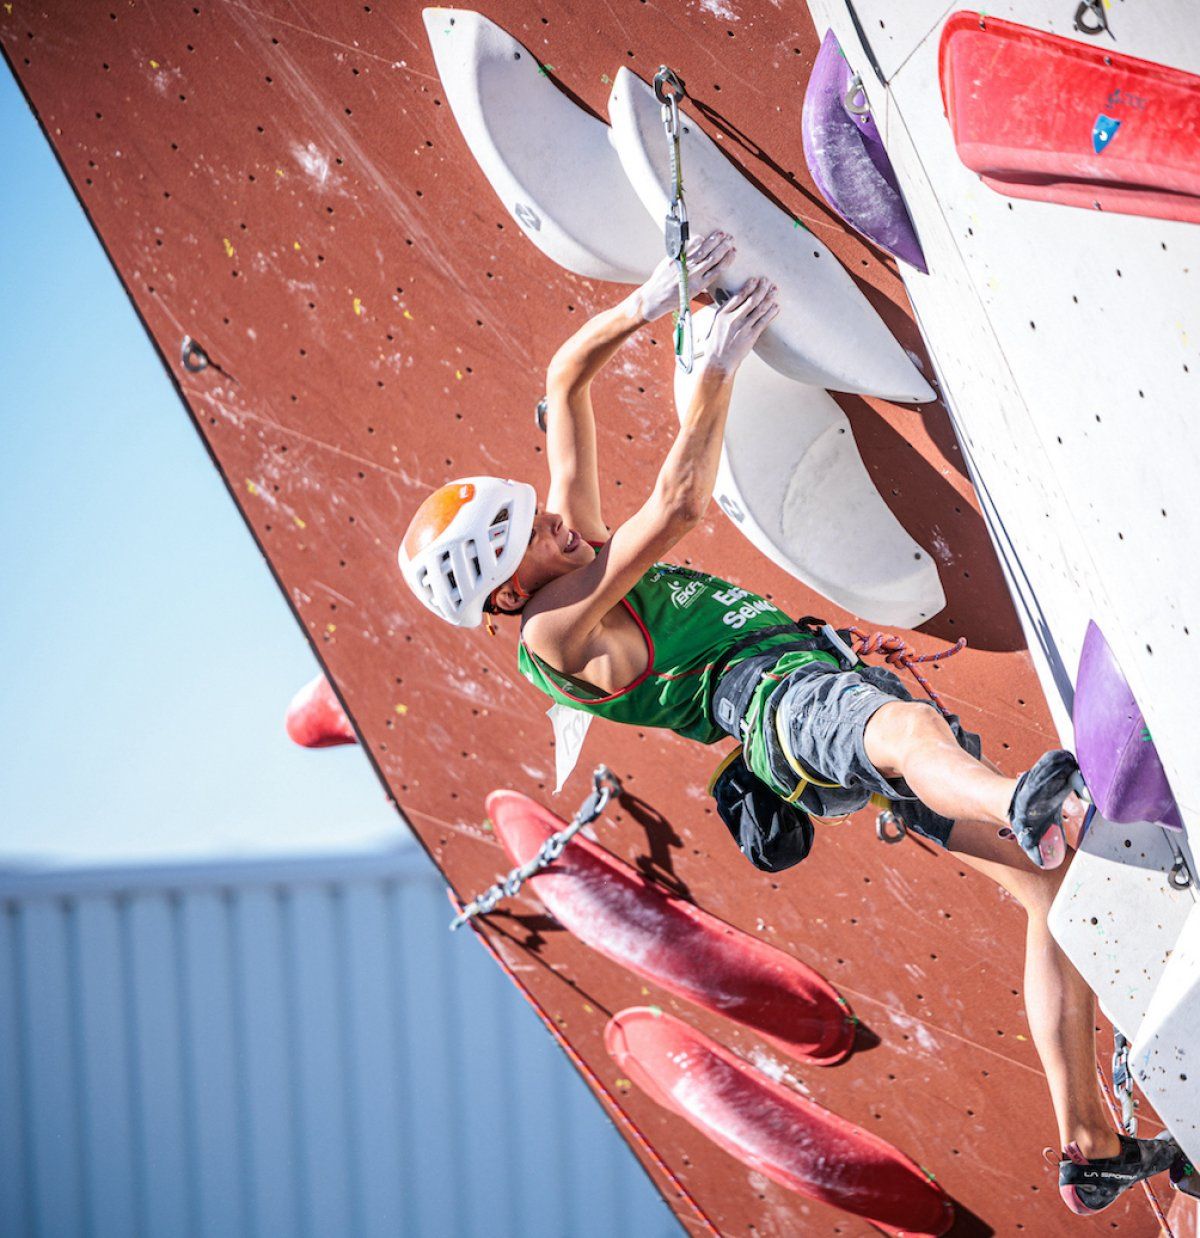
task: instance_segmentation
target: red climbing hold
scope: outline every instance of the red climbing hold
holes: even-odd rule
[[[646,1006],[619,1011],[606,1025],[605,1045],[625,1075],[652,1099],[680,1116],[743,1164],[791,1190],[863,1218],[888,1233],[915,1237],[944,1235],[954,1220],[953,1204],[925,1171],[891,1144],[758,1071],[724,1047],[678,1019]]]
[[[942,30],[938,75],[959,158],[999,193],[1075,206],[1200,223],[1200,76],[1116,52],[1107,42],[1091,44],[973,12],[955,12]]]
[[[528,883],[555,918],[585,944],[678,997],[747,1026],[789,1054],[820,1064],[830,1064],[845,1059],[854,1044],[856,1024],[847,1006],[827,979],[794,957],[722,921],[650,880],[578,834],[558,860]],[[517,865],[532,860],[548,836],[564,827],[564,821],[528,797],[512,791],[495,791],[487,798],[487,811],[500,841]]]
[[[319,675],[301,689],[290,702],[286,718],[286,727],[289,737],[300,746],[315,748],[357,743],[357,737],[341,705],[324,675]]]

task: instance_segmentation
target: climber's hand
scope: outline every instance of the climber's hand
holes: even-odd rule
[[[766,277],[751,278],[719,308],[714,316],[707,340],[697,340],[697,351],[703,354],[700,364],[706,369],[732,374],[751,352],[765,329],[778,315],[777,287]]]
[[[715,231],[702,238],[690,241],[687,247],[688,283],[689,297],[693,298],[706,291],[726,273],[735,252],[733,238],[725,232]],[[638,312],[645,321],[653,321],[678,307],[678,277],[676,265],[670,257],[664,257],[644,284],[639,287],[633,295]]]

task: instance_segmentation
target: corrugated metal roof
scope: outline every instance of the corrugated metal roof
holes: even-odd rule
[[[179,1238],[328,1238],[333,1235],[499,1236],[675,1235],[679,1226],[585,1087],[475,940],[445,931],[451,913],[440,878],[421,853],[407,849],[384,855],[174,868],[0,874],[0,1231],[7,1235]]]

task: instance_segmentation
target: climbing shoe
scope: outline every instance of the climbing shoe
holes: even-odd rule
[[[1062,806],[1078,781],[1079,769],[1075,757],[1065,750],[1053,750],[1044,754],[1031,769],[1020,776],[1009,807],[1008,816],[1016,839],[1031,861],[1040,868],[1056,868],[1066,857],[1066,840],[1062,825]]]
[[[1084,1157],[1075,1143],[1068,1145],[1059,1164],[1059,1187],[1062,1198],[1071,1211],[1080,1215],[1091,1215],[1109,1206],[1125,1191],[1138,1182],[1169,1169],[1181,1154],[1178,1145],[1170,1138],[1140,1139],[1120,1134],[1121,1152],[1110,1158],[1091,1159]]]

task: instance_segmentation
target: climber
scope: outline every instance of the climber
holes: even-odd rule
[[[834,634],[797,626],[771,601],[706,573],[661,560],[705,516],[716,477],[731,391],[739,367],[778,312],[776,289],[766,278],[751,279],[718,307],[699,359],[696,387],[652,492],[630,518],[610,533],[602,518],[591,383],[622,343],[677,304],[676,268],[665,259],[641,287],[585,324],[555,353],[547,372],[547,451],[550,479],[544,508],[529,484],[490,477],[461,478],[434,491],[413,516],[398,553],[403,576],[422,603],[446,622],[470,629],[501,615],[520,620],[519,663],[522,674],[553,700],[615,721],[667,729],[708,744],[730,735],[742,742],[743,774],[819,818],[842,815],[884,799],[910,830],[957,854],[1011,892],[1027,911],[1026,998],[1033,1039],[1043,1062],[1061,1137],[1060,1189],[1069,1207],[1085,1215],[1105,1207],[1137,1180],[1167,1169],[1178,1149],[1172,1143],[1119,1137],[1108,1125],[1095,1075],[1094,996],[1050,934],[1046,918],[1062,877],[1068,831],[1078,831],[1086,807],[1071,787],[1078,768],[1069,752],[1051,751],[1015,780],[981,762],[979,739],[925,702],[916,702],[890,670],[862,665]],[[717,231],[688,245],[691,295],[700,296],[723,276],[736,249],[729,234]],[[1011,832],[1033,864],[1025,864],[997,831]]]

